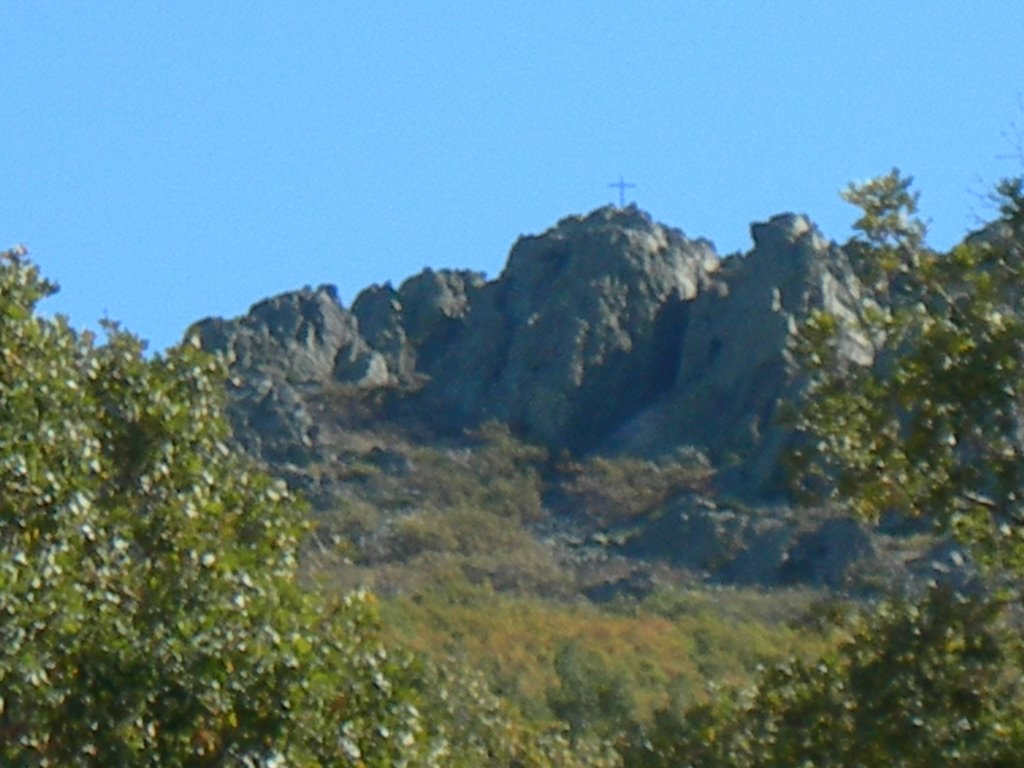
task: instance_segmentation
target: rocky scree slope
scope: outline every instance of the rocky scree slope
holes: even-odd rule
[[[781,402],[797,396],[801,380],[788,348],[799,319],[819,307],[841,318],[846,356],[854,362],[869,362],[872,348],[858,331],[863,292],[842,249],[827,241],[804,215],[783,214],[752,226],[753,250],[722,259],[708,240],[694,240],[632,208],[601,207],[588,215],[566,217],[542,235],[520,237],[496,280],[471,271],[425,270],[400,285],[370,286],[345,310],[329,285],[288,293],[260,302],[240,319],[204,319],[188,331],[205,349],[225,355],[230,365],[230,412],[238,441],[280,474],[309,492],[322,511],[357,493],[348,474],[330,468],[368,461],[378,470],[400,477],[410,462],[398,445],[456,446],[461,435],[488,422],[501,422],[519,439],[545,447],[553,458],[543,468],[550,483],[543,529],[553,542],[598,536],[602,556],[634,563],[658,562],[727,582],[843,584],[864,560],[899,551],[875,570],[903,573],[911,554],[851,521],[834,521],[827,514],[802,517],[786,506],[781,459],[791,435],[776,420]],[[713,488],[680,494],[620,525],[585,514],[578,495],[559,493],[567,478],[557,467],[592,456],[639,458],[657,465],[693,450],[707,457],[717,477]],[[930,563],[928,554],[914,553],[921,563]]]

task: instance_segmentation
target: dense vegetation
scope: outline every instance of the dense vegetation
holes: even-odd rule
[[[909,179],[896,172],[847,190],[845,197],[861,209],[857,238],[847,246],[875,301],[866,302],[862,321],[876,351],[871,366],[855,366],[842,359],[837,318],[820,312],[804,326],[799,354],[809,375],[806,400],[795,422],[805,439],[796,459],[798,485],[811,496],[827,495],[869,521],[896,515],[928,520],[963,544],[979,570],[978,579],[958,590],[954,585],[934,585],[923,594],[907,594],[857,612],[841,624],[844,635],[834,650],[811,662],[792,661],[769,667],[753,685],[682,713],[664,712],[629,761],[641,765],[754,766],[853,766],[1018,766],[1024,751],[1024,700],[1021,688],[1024,652],[1020,634],[1024,444],[1021,440],[1024,351],[1024,185],[1018,180],[999,185],[1000,220],[947,255],[927,250]]]
[[[105,343],[33,313],[36,303],[54,289],[18,249],[0,257],[0,548],[0,755],[5,766],[211,765],[392,765],[574,764],[561,736],[534,731],[468,675],[448,687],[446,672],[387,648],[381,642],[372,596],[359,592],[324,601],[299,586],[297,575],[304,506],[227,445],[221,364],[188,345],[147,360],[138,339],[110,325]]]
[[[138,339],[110,324],[102,341],[34,311],[52,289],[19,249],[0,255],[0,750],[5,766],[177,765],[704,766],[1017,765],[1024,750],[1021,619],[1024,342],[1024,186],[1018,181],[1001,184],[999,221],[946,255],[927,249],[909,180],[895,172],[845,192],[862,213],[847,251],[868,291],[858,329],[875,349],[870,366],[843,357],[838,318],[819,312],[807,320],[794,353],[807,371],[804,398],[794,412],[796,483],[802,492],[873,522],[898,516],[927,520],[959,542],[972,564],[974,577],[866,603],[818,602],[806,592],[715,590],[680,581],[598,605],[578,599],[587,561],[586,541],[542,546],[544,503],[587,511],[576,523],[589,537],[630,536],[630,524],[682,495],[699,493],[711,479],[711,468],[689,453],[662,461],[554,458],[490,424],[451,449],[421,447],[377,458],[408,463],[399,481],[372,463],[342,468],[363,489],[329,515],[317,514],[233,448],[224,414],[223,365],[188,344],[148,359]],[[555,555],[560,545],[576,552],[576,571]],[[370,581],[382,600],[354,586]]]

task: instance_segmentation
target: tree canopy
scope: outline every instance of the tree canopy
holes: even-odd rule
[[[876,304],[863,308],[862,321],[868,336],[875,340],[874,364],[863,368],[843,361],[835,340],[836,318],[819,311],[804,326],[800,356],[809,375],[808,393],[796,426],[808,438],[800,455],[798,482],[874,521],[885,513],[927,518],[953,533],[979,557],[1000,569],[1019,570],[1024,549],[1024,420],[1024,198],[1019,180],[1003,182],[998,188],[1001,218],[948,253],[937,253],[920,245],[923,225],[912,216],[916,198],[907,192],[908,181],[895,174],[878,190],[878,181],[852,189],[847,198],[862,202],[864,188],[873,190],[868,213],[857,222],[862,234],[849,246],[886,287]]]
[[[831,504],[873,523],[888,515],[922,518],[960,543],[979,571],[979,579],[970,585],[934,584],[922,594],[911,592],[853,612],[839,624],[837,650],[817,660],[793,660],[767,668],[750,688],[720,692],[712,704],[661,714],[655,727],[632,741],[631,765],[772,768],[786,766],[1012,766],[1024,755],[1024,701],[1021,688],[1024,652],[1018,626],[1021,606],[1020,578],[1024,573],[1024,232],[1024,187],[1019,179],[1000,184],[1000,219],[947,254],[927,249],[910,179],[895,171],[865,184],[849,186],[843,197],[860,208],[856,237],[845,247],[871,298],[860,309],[861,332],[874,344],[873,362],[864,366],[842,356],[839,318],[825,312],[813,313],[803,324],[795,353],[808,377],[802,400],[797,406],[796,486],[809,498]]]
[[[148,358],[139,339],[109,323],[102,343],[90,333],[77,333],[62,316],[50,320],[35,313],[37,303],[55,290],[19,248],[0,254],[0,763],[13,766],[227,766],[574,765],[577,760],[559,734],[531,730],[473,679],[428,666],[380,644],[372,596],[359,591],[334,600],[318,598],[299,584],[298,555],[304,528],[304,504],[232,448],[224,412],[224,372],[221,362],[188,343]]]
[[[229,449],[219,362],[188,344],[148,360],[138,339],[109,324],[105,344],[72,330],[62,317],[51,320],[34,315],[35,304],[55,289],[17,250],[0,259],[0,489],[0,752],[8,765],[221,765],[334,764],[345,754],[383,763],[407,753],[423,731],[416,711],[389,682],[391,661],[375,643],[366,595],[354,595],[332,606],[319,605],[295,583],[301,505],[283,488]]]

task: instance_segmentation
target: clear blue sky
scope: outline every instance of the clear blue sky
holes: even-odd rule
[[[829,238],[845,240],[853,213],[836,194],[848,182],[898,167],[916,177],[934,245],[946,247],[988,213],[982,198],[997,179],[1021,171],[1007,135],[1024,120],[1024,2],[936,0],[915,2],[750,1],[580,2],[539,1],[275,2],[217,0],[157,2],[6,0],[0,6],[0,94],[4,118],[0,134],[0,244],[22,242],[63,291],[45,309],[66,312],[81,327],[107,314],[163,349],[201,316],[239,314],[260,298],[308,284],[336,283],[346,304],[371,282],[399,281],[425,267],[467,267],[497,275],[516,236],[542,231],[567,214],[585,212],[618,198],[608,184],[622,174],[637,185],[629,196],[660,221],[713,240],[721,253],[748,249],[748,223],[785,211],[807,212]]]

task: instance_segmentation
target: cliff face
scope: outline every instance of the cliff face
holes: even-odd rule
[[[514,244],[504,271],[490,282],[477,272],[427,269],[400,284],[368,287],[346,310],[328,285],[262,300],[240,319],[204,319],[187,332],[230,363],[230,415],[238,442],[311,497],[326,526],[349,502],[377,509],[381,517],[358,536],[360,557],[369,562],[407,551],[393,542],[404,516],[429,516],[474,488],[471,506],[508,492],[505,506],[530,519],[539,547],[572,569],[581,595],[607,595],[652,584],[668,572],[733,583],[847,585],[856,573],[896,575],[917,569],[930,578],[931,556],[824,511],[788,508],[781,461],[792,434],[777,419],[782,402],[799,397],[801,379],[790,349],[799,320],[818,307],[839,317],[846,358],[869,363],[872,347],[859,332],[859,314],[868,301],[842,249],[826,241],[805,216],[784,214],[752,226],[753,247],[747,254],[720,259],[711,244],[660,224],[635,208],[607,208],[563,219],[541,235],[522,237]],[[500,430],[543,449],[516,448],[503,437],[488,449],[478,436]],[[713,476],[711,486],[672,480]]]
[[[804,216],[785,214],[752,226],[753,251],[728,261],[714,290],[703,292],[685,307],[678,368],[671,391],[622,426],[610,444],[625,453],[659,453],[677,443],[700,446],[724,473],[727,482],[747,496],[777,495],[784,490],[779,465],[789,434],[777,421],[780,403],[798,395],[799,375],[789,350],[799,320],[818,308],[836,315],[843,322],[845,354],[853,361],[869,363],[872,348],[858,332],[858,313],[862,305],[861,288],[842,250],[826,241]]]
[[[397,288],[376,285],[360,293],[350,311],[343,308],[330,287],[288,293],[256,304],[244,318],[203,320],[193,328],[205,348],[227,354],[233,373],[235,422],[243,441],[268,457],[313,448],[315,441],[306,401],[317,389],[336,382],[361,390],[383,389],[400,396],[402,414],[449,435],[491,419],[504,422],[520,437],[577,455],[595,452],[659,456],[689,445],[704,451],[738,492],[755,496],[779,491],[778,467],[787,432],[774,421],[781,398],[794,395],[797,375],[787,350],[798,318],[820,306],[847,320],[849,357],[866,360],[871,351],[855,331],[861,291],[842,251],[826,241],[805,217],[785,214],[752,227],[754,247],[746,256],[721,260],[708,240],[692,240],[635,209],[604,207],[586,216],[567,217],[542,235],[522,237],[514,244],[504,271],[492,282],[473,272],[425,270]]]
[[[316,426],[305,401],[309,394],[335,381],[367,387],[383,386],[390,375],[383,355],[370,347],[360,334],[357,319],[340,307],[334,287],[322,286],[315,290],[307,289],[270,298],[254,305],[246,316],[232,320],[213,318],[197,322],[186,334],[197,337],[202,347],[225,356],[230,366],[229,392],[231,399],[230,414],[237,440],[250,452],[272,463],[302,461],[315,446]]]
[[[498,279],[482,287],[466,313],[463,325],[428,374],[430,379],[421,396],[424,405],[453,424],[469,424],[495,418],[529,439],[577,453],[594,449],[628,417],[671,389],[679,358],[684,306],[710,285],[720,262],[709,242],[688,240],[680,232],[654,223],[639,210],[603,208],[585,217],[569,217],[541,236],[521,238],[512,248],[507,266]]]

